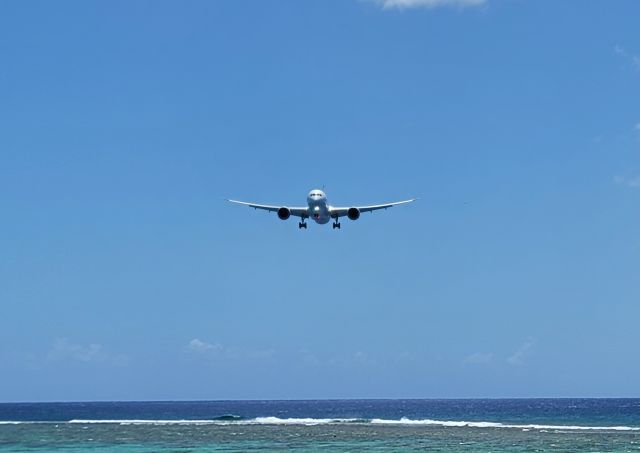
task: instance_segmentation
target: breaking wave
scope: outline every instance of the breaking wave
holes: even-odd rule
[[[289,418],[267,417],[259,417],[251,419],[243,419],[237,416],[224,416],[206,420],[91,420],[75,419],[68,422],[74,424],[109,424],[132,425],[219,425],[223,426],[230,425],[300,425],[307,426],[342,423],[355,423],[359,421],[358,419],[349,419],[329,418],[325,419],[311,418]]]
[[[640,427],[624,426],[594,426],[539,424],[517,424],[483,421],[461,421],[422,419],[411,419],[407,418],[393,419],[323,418],[281,418],[272,416],[247,419],[234,415],[226,415],[210,419],[188,419],[166,420],[142,419],[75,419],[65,422],[21,421],[0,421],[0,425],[16,425],[21,424],[44,423],[61,424],[59,423],[78,424],[158,425],[189,425],[196,426],[213,425],[218,426],[241,425],[286,425],[309,426],[342,424],[359,425],[413,426],[438,427],[513,429],[527,430],[584,431],[640,431]]]
[[[536,430],[596,431],[640,431],[640,427],[628,426],[591,426],[569,425],[521,424],[481,421],[468,421],[417,419],[404,418],[396,419],[384,419],[378,418],[370,419],[348,418],[297,418],[259,417],[247,419],[234,415],[226,415],[208,420],[83,420],[77,419],[66,422],[74,424],[108,424],[131,425],[215,425],[219,426],[238,425],[288,425],[309,426],[342,424],[365,425],[412,426],[464,428],[484,428],[507,429]],[[19,422],[0,422],[1,423],[21,423]]]
[[[477,422],[463,421],[446,421],[426,419],[416,420],[406,418],[402,418],[398,420],[376,419],[371,420],[371,424],[384,425],[413,425],[453,427],[490,428],[500,428],[546,430],[596,430],[619,431],[640,431],[640,427],[618,426],[591,426],[569,425],[520,424],[511,424],[481,421]]]

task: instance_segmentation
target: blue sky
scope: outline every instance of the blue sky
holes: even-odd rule
[[[640,39],[638,2],[478,0],[158,1],[4,1],[0,7],[0,401],[390,397],[639,396],[640,304]],[[343,205],[381,202],[420,196],[418,203],[344,222],[340,232],[313,224],[301,232],[294,221],[224,203],[226,197],[275,204],[303,204],[308,190],[325,185],[330,202]]]

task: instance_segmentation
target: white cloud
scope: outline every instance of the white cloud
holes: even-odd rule
[[[616,176],[614,178],[614,182],[618,184],[626,186],[630,188],[640,188],[640,175],[632,177]]]
[[[321,361],[320,360],[315,354],[310,351],[306,349],[301,349],[299,352],[302,362],[306,364],[307,365],[317,366],[321,365]]]
[[[528,338],[507,360],[507,362],[513,365],[520,365],[524,363],[524,357],[530,348],[535,344],[535,340],[532,338]]]
[[[276,353],[275,349],[271,348],[267,348],[265,349],[234,349],[229,352],[234,353],[236,358],[244,358],[256,360],[272,360]]]
[[[86,345],[77,344],[73,343],[66,338],[57,338],[54,343],[51,349],[46,356],[46,362],[49,363],[65,361],[75,361],[87,363],[104,363],[116,365],[124,365],[129,359],[124,355],[116,355],[106,352],[101,344],[93,343]]]
[[[369,355],[368,353],[362,351],[358,351],[353,354],[353,360],[356,364],[361,365],[366,365],[373,364],[376,362]]]
[[[488,0],[370,0],[380,5],[384,9],[402,9],[417,8],[421,7],[426,8],[433,8],[446,6],[453,7],[460,7],[479,6],[485,4]]]
[[[493,353],[487,353],[477,352],[470,355],[465,358],[465,363],[474,364],[487,364],[493,361]]]
[[[629,61],[635,68],[640,70],[640,56],[629,52],[624,48],[616,44],[613,49],[615,54]]]
[[[378,364],[378,360],[365,351],[356,351],[351,353],[346,352],[337,356],[333,356],[326,361],[327,365],[347,368],[376,365]]]
[[[275,354],[275,350],[270,348],[264,349],[252,349],[232,347],[226,347],[219,343],[211,343],[195,338],[187,344],[186,349],[188,352],[209,358],[238,359],[261,360],[270,360]]]
[[[188,343],[187,348],[189,351],[197,353],[217,355],[223,351],[223,347],[218,343],[213,344],[194,338]]]
[[[615,175],[613,178],[614,183],[631,188],[640,188],[640,174],[635,174],[635,175],[627,173],[627,176],[619,175]],[[633,126],[633,130],[639,140],[640,140],[640,122],[638,122]]]

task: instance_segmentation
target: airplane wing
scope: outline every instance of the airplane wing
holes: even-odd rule
[[[228,199],[229,202],[246,206],[257,209],[265,210],[271,212],[276,212],[284,206],[279,206],[265,205],[234,200]],[[298,217],[305,218],[309,217],[307,207],[286,207],[290,212],[290,214]]]
[[[347,216],[349,209],[356,208],[360,213],[367,212],[371,212],[377,210],[383,209],[387,209],[397,205],[407,204],[416,200],[415,198],[413,199],[406,200],[377,205],[364,206],[342,207],[331,207],[330,211],[332,217],[336,218],[340,217]]]

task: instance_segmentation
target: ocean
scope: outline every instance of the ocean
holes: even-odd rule
[[[187,402],[0,403],[0,452],[218,452],[280,451],[309,452],[523,452],[621,452],[640,451],[640,399],[493,399],[429,400],[200,401]]]

